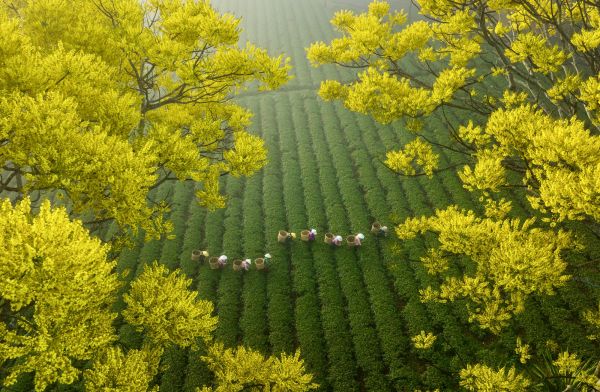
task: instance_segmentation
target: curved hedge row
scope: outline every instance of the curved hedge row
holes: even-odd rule
[[[242,303],[241,298],[242,274],[234,271],[231,266],[233,259],[243,256],[242,241],[242,198],[244,181],[237,178],[228,178],[226,189],[226,193],[230,195],[222,224],[225,230],[223,236],[223,249],[229,260],[226,268],[214,271],[221,274],[217,291],[217,300],[215,304],[218,322],[214,337],[228,346],[232,347],[238,345],[241,340],[241,332],[239,324]]]
[[[418,241],[402,244],[403,249],[406,259],[390,263],[390,270],[396,277],[396,286],[403,298],[407,301],[403,313],[411,336],[418,334],[422,330],[433,331],[447,340],[456,340],[462,337],[459,325],[447,312],[447,308],[436,306],[420,304],[418,290],[429,277],[419,265],[410,261],[420,254],[423,247]],[[344,128],[358,139],[363,136],[364,149],[371,152],[371,161],[377,170],[380,185],[388,190],[387,194],[392,196],[387,202],[402,221],[406,216],[418,213],[426,213],[430,211],[428,200],[424,199],[419,188],[412,184],[407,184],[408,180],[401,184],[401,181],[376,160],[394,138],[388,129],[375,129],[371,123],[358,118],[353,120],[362,126],[360,134],[350,126]],[[452,385],[453,380],[437,370],[447,368],[449,362],[453,361],[453,356],[424,353],[413,349],[413,359],[425,356],[428,362],[433,364],[420,378],[425,385],[432,388]],[[454,341],[452,347],[462,348],[463,342],[459,341]],[[385,137],[389,138],[386,143],[381,143],[379,136],[380,132]],[[393,260],[399,256],[387,255],[388,260]],[[407,189],[401,190],[400,185],[405,185]],[[397,197],[402,194],[404,198]]]
[[[392,286],[383,286],[381,282],[392,282],[392,278],[385,267],[385,261],[394,258],[388,245],[390,239],[382,239],[375,237],[369,237],[374,240],[365,242],[360,252],[362,269],[369,289],[375,311],[375,317],[386,363],[390,368],[390,378],[395,382],[396,388],[408,387],[411,381],[417,378],[414,370],[410,367],[411,351],[407,327],[397,315],[397,310],[404,309],[405,299],[397,296]],[[350,218],[354,226],[363,227],[368,227],[373,220],[380,220],[384,224],[392,226],[387,220],[391,212],[389,208],[385,193],[376,173],[377,162],[374,157],[369,155],[367,144],[373,147],[372,139],[368,137],[353,116],[336,106],[336,115],[344,133],[331,132],[334,138],[343,138],[346,144],[351,150],[350,154],[356,171],[364,199],[362,206],[351,210]]]
[[[334,391],[358,391],[358,375],[353,346],[348,344],[351,340],[349,321],[345,310],[347,307],[333,260],[333,249],[320,243],[322,236],[328,229],[327,221],[319,177],[319,173],[323,168],[317,163],[310,133],[308,120],[304,112],[303,99],[290,102],[293,107],[301,110],[293,110],[292,117],[295,128],[301,132],[296,132],[298,158],[304,194],[304,202],[306,207],[307,227],[315,227],[319,232],[316,242],[311,245],[313,252],[313,264],[319,289],[319,297],[321,304],[321,318],[328,360],[328,380]]]
[[[185,255],[181,255],[185,234],[187,234],[187,229],[193,222],[187,220],[190,208],[190,202],[193,197],[193,184],[190,182],[186,183],[178,183],[173,186],[172,211],[169,217],[173,222],[174,228],[173,232],[175,239],[165,241],[160,256],[159,262],[173,269],[180,267],[182,259],[190,260],[191,250],[189,254]],[[185,380],[185,374],[180,370],[186,368],[187,364],[188,350],[176,347],[168,347],[161,362],[166,367],[161,376],[160,385],[160,389],[164,391],[180,391],[183,387]]]
[[[267,276],[265,271],[258,271],[253,268],[249,271],[244,273],[244,285],[242,295],[243,308],[240,323],[244,345],[251,347],[262,352],[270,352],[270,347],[268,337],[268,330],[264,321],[267,316],[267,297],[266,284]],[[265,239],[265,230],[262,195],[263,175],[262,171],[247,179],[244,192],[243,205],[242,233],[243,237],[243,258],[249,258],[253,260],[264,255],[266,251],[264,247]],[[245,102],[247,107],[258,115],[253,120],[260,123],[260,113],[257,109],[259,103],[254,99]]]
[[[263,206],[265,227],[266,247],[272,255],[273,262],[269,270],[267,283],[268,307],[269,340],[274,353],[287,352],[292,352],[296,346],[295,341],[294,318],[293,313],[294,303],[291,290],[292,282],[289,246],[279,244],[276,239],[277,231],[288,226],[286,221],[281,180],[282,176],[281,165],[281,155],[279,151],[279,137],[277,127],[277,121],[272,97],[268,96],[260,101],[260,109],[261,117],[260,126],[269,152],[268,157],[269,164],[263,169]]]
[[[200,249],[208,249],[211,255],[219,255],[222,253],[224,229],[223,223],[225,215],[225,210],[221,209],[213,212],[207,212],[193,200],[191,208],[192,211],[190,219],[194,222],[198,222],[198,228],[190,224],[184,241],[184,245],[196,247],[198,244]],[[185,372],[186,376],[183,390],[190,392],[195,392],[197,387],[204,385],[210,381],[211,374],[209,370],[199,358],[205,354],[205,350],[201,347],[199,351],[188,350],[188,365]],[[216,304],[217,296],[217,289],[222,273],[218,270],[212,270],[205,265],[200,267],[195,261],[194,271],[197,271],[195,280],[196,288],[201,298],[208,300]],[[221,182],[221,186],[226,187],[226,178]]]
[[[293,272],[293,284],[295,296],[295,318],[298,343],[302,349],[302,356],[306,361],[308,370],[315,375],[315,380],[324,389],[328,389],[327,374],[327,352],[323,349],[325,342],[319,311],[321,307],[315,271],[313,264],[313,254],[312,250],[314,243],[302,243],[298,238],[290,249]],[[292,111],[288,100],[283,97],[275,104],[275,109],[278,114],[277,121],[280,136],[281,166],[283,173],[282,183],[285,206],[289,227],[299,229],[308,228],[305,204],[305,193],[300,174],[299,154],[291,116]]]
[[[196,279],[201,265],[199,262],[191,260],[191,252],[196,249],[208,249],[207,243],[205,237],[204,223],[207,215],[207,211],[199,205],[195,199],[194,194],[196,189],[193,185],[189,190],[190,194],[189,207],[184,218],[187,222],[187,227],[183,236],[180,255],[180,268],[189,278]]]
[[[335,250],[335,258],[342,288],[344,292],[348,306],[350,326],[355,349],[357,364],[364,374],[364,385],[369,390],[385,391],[390,387],[385,376],[385,370],[383,364],[379,338],[372,322],[373,314],[361,272],[359,268],[355,250],[345,247]],[[357,229],[352,230],[347,219],[346,205],[349,209],[360,203],[360,193],[348,191],[343,191],[345,186],[353,182],[353,174],[348,166],[343,167],[336,158],[342,151],[344,147],[342,143],[332,144],[326,138],[327,130],[335,126],[335,118],[323,117],[318,108],[309,101],[305,107],[309,117],[309,127],[312,138],[312,142],[320,172],[323,200],[331,232],[346,234],[356,233]]]

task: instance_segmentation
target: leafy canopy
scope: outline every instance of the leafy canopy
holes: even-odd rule
[[[220,14],[212,8],[209,1],[151,0],[147,1],[125,0],[104,1],[92,0],[19,0],[0,4],[0,163],[5,167],[0,179],[0,190],[19,197],[30,194],[36,199],[41,191],[58,190],[71,214],[83,218],[88,228],[95,229],[104,222],[114,220],[123,230],[145,229],[149,238],[171,231],[171,224],[162,218],[168,206],[161,200],[154,200],[150,191],[165,181],[192,181],[202,184],[196,194],[199,203],[210,208],[223,207],[225,200],[218,187],[219,176],[229,173],[236,176],[251,175],[266,164],[266,152],[262,140],[246,131],[252,114],[230,100],[250,82],[256,82],[261,90],[277,88],[288,80],[289,60],[281,56],[270,58],[266,51],[250,44],[238,48],[239,20],[230,14]]]
[[[560,255],[567,250],[582,250],[564,230],[554,233],[546,227],[567,226],[573,221],[581,222],[600,239],[600,146],[597,85],[600,57],[595,50],[600,32],[600,14],[597,7],[587,7],[584,1],[540,1],[422,0],[417,2],[423,18],[408,23],[405,12],[392,11],[388,2],[375,0],[364,13],[341,10],[330,21],[341,36],[328,43],[315,41],[306,51],[312,65],[333,64],[357,70],[356,78],[347,82],[329,80],[322,82],[319,94],[324,100],[339,100],[350,110],[370,115],[379,122],[402,121],[415,139],[399,150],[388,151],[385,165],[403,176],[431,175],[446,168],[439,167],[438,147],[447,148],[468,161],[458,172],[465,188],[480,195],[487,217],[479,221],[468,211],[465,216],[452,208],[437,213],[435,218],[422,219],[420,231],[438,231],[441,248],[433,247],[424,262],[440,267],[447,252],[465,257],[474,263],[477,269],[473,277],[449,277],[440,289],[443,299],[451,301],[464,296],[486,306],[473,308],[471,320],[497,333],[515,313],[523,310],[523,301],[531,294],[550,294],[567,279],[566,266]],[[525,189],[524,201],[541,215],[537,222],[528,221],[521,227],[506,217],[511,211],[511,202],[504,199],[512,189]],[[446,239],[453,227],[464,236],[462,240]],[[427,123],[441,120],[443,127],[428,131]],[[522,283],[521,288],[507,290],[509,281]],[[417,221],[410,219],[398,229],[402,232]],[[424,297],[441,299],[433,290]],[[476,279],[471,286],[458,287],[470,279]],[[509,251],[508,246],[525,245]]]
[[[264,390],[303,391],[316,388],[311,375],[306,372],[299,353],[266,358],[261,354],[243,347],[225,349],[221,343],[212,341],[217,321],[212,303],[198,298],[198,292],[188,290],[192,281],[179,271],[169,271],[165,266],[155,263],[146,266],[124,295],[125,309],[119,314],[113,311],[120,285],[114,261],[107,261],[108,246],[91,237],[80,221],[71,221],[64,207],[51,209],[49,201],[43,203],[38,213],[32,213],[30,200],[26,198],[14,206],[6,199],[0,205],[0,244],[0,314],[0,381],[6,386],[14,385],[24,373],[34,373],[34,389],[41,392],[53,384],[73,384],[83,376],[83,383],[88,391],[117,391],[140,392],[158,389],[155,378],[164,368],[162,357],[166,348],[174,346],[206,350],[207,356],[201,357],[213,374],[211,379],[202,380],[219,391],[241,390],[236,386],[257,383],[264,386]],[[115,332],[113,323],[118,315],[141,333],[142,343],[122,342]]]
[[[553,294],[556,287],[562,286],[569,277],[564,274],[566,263],[560,256],[562,251],[574,246],[571,236],[562,231],[555,232],[532,227],[535,219],[529,219],[522,222],[518,219],[497,220],[488,218],[479,218],[472,212],[459,211],[455,206],[444,210],[438,210],[433,217],[410,218],[397,227],[396,232],[400,239],[411,239],[417,235],[431,232],[436,235],[439,246],[430,248],[427,254],[420,259],[430,274],[440,274],[448,270],[453,262],[458,265],[459,256],[465,255],[477,265],[473,274],[466,274],[460,279],[454,276],[446,277],[438,289],[430,287],[421,290],[422,300],[440,302],[453,301],[459,298],[466,298],[470,300],[470,320],[476,321],[481,327],[498,334],[507,325],[512,314],[524,311],[525,299],[533,292]]]
[[[35,387],[38,391],[55,382],[70,384],[79,378],[80,373],[75,362],[92,359],[98,350],[113,343],[116,339],[112,323],[116,315],[111,309],[119,284],[117,276],[113,271],[116,262],[106,262],[107,248],[98,239],[92,238],[79,221],[71,222],[65,210],[61,208],[52,210],[48,201],[43,203],[38,214],[32,216],[29,198],[25,199],[13,207],[6,198],[0,205],[0,267],[0,366],[7,371],[4,385],[11,385],[23,373],[35,372]]]
[[[213,312],[213,306],[211,302],[197,299],[198,293],[188,290],[193,280],[187,278],[177,271],[172,273],[163,265],[155,264],[151,267],[145,266],[144,271],[131,285],[129,292],[124,295],[124,301],[128,307],[121,313],[128,323],[144,333],[147,338],[157,345],[162,346],[173,344],[183,347],[187,347],[196,343],[196,339],[200,337],[207,341],[211,339],[211,335],[216,326],[217,318],[211,316]]]
[[[282,354],[280,358],[272,357],[266,358],[259,352],[241,347],[234,349],[225,349],[222,344],[215,344],[208,351],[208,355],[202,358],[207,364],[209,368],[215,375],[216,386],[199,389],[198,392],[235,392],[247,390],[282,392],[295,392],[306,391],[318,388],[318,384],[312,383],[312,376],[304,373],[304,367],[298,351],[293,355]]]
[[[118,347],[108,347],[103,353],[99,355],[94,363],[93,367],[84,371],[85,385],[85,391],[96,392],[117,391],[121,392],[158,391],[158,386],[149,388],[153,378],[158,372],[160,357],[162,354],[162,349],[153,349],[148,346],[146,346],[141,349],[131,349],[126,354]]]
[[[339,101],[349,110],[369,115],[383,124],[399,121],[414,140],[387,153],[386,166],[403,177],[431,176],[450,167],[440,167],[439,149],[447,149],[449,157],[460,157],[458,175],[464,187],[478,197],[481,203],[477,211],[465,211],[454,205],[437,211],[433,216],[409,218],[396,229],[399,238],[407,240],[419,236],[428,247],[419,262],[439,281],[420,290],[423,301],[466,303],[469,321],[497,335],[506,330],[531,296],[552,294],[571,278],[567,271],[586,276],[586,268],[598,270],[597,253],[594,247],[600,237],[600,27],[600,10],[597,3],[581,0],[416,0],[420,16],[410,22],[404,12],[393,11],[387,1],[373,0],[365,12],[337,11],[330,22],[340,35],[329,42],[314,42],[306,51],[313,66],[332,64],[354,70],[356,76],[348,81],[325,80],[318,91],[322,99]],[[529,390],[559,379],[562,387],[555,390],[568,390],[597,382],[598,372],[571,368],[569,376],[540,372],[531,380],[519,374],[516,367],[497,368],[496,362],[492,367],[483,364],[469,365],[461,371],[461,386],[471,391]],[[589,339],[598,339],[598,311],[589,309],[579,317],[592,326]],[[516,217],[511,208],[517,204],[534,213],[535,217]],[[516,351],[525,362],[530,355],[523,344]],[[581,258],[585,263],[568,263]],[[545,368],[556,369],[559,363]]]

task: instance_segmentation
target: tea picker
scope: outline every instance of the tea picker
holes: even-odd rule
[[[363,235],[365,234],[359,233],[354,236],[354,246],[361,246],[361,241],[364,240],[365,236]]]
[[[202,261],[210,256],[207,250],[203,250],[203,251],[197,249],[192,251],[191,258],[192,261]]]
[[[248,271],[250,267],[251,263],[251,259],[247,258],[248,259],[243,260],[241,264],[241,268],[245,270],[246,271]]]
[[[379,222],[375,222],[372,224],[371,231],[374,235],[381,236],[387,236],[388,231],[388,227],[386,226],[382,226]]]
[[[341,246],[343,239],[343,237],[339,235],[336,235],[331,242],[333,246],[334,245],[337,246]]]
[[[317,232],[316,229],[313,228],[309,230],[305,230],[301,231],[301,240],[307,242],[314,241],[316,237]]]

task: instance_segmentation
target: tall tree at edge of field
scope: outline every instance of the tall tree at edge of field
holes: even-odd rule
[[[440,286],[421,289],[422,300],[442,303],[463,300],[468,304],[469,320],[494,335],[511,326],[515,314],[525,311],[525,302],[531,295],[551,295],[569,279],[572,272],[598,268],[597,250],[590,246],[600,238],[600,6],[594,1],[466,0],[417,0],[422,19],[408,23],[405,12],[391,12],[388,2],[373,0],[367,12],[358,14],[345,10],[337,12],[330,22],[341,35],[329,43],[315,42],[306,51],[313,65],[333,64],[357,70],[357,77],[350,82],[323,81],[318,92],[323,99],[341,101],[347,109],[369,115],[382,124],[400,120],[414,139],[401,149],[387,152],[385,165],[402,176],[429,176],[451,168],[439,167],[436,148],[444,148],[464,160],[458,173],[464,187],[480,196],[481,211],[465,211],[454,205],[436,212],[434,216],[409,218],[395,229],[398,236],[405,241],[427,233],[436,239],[420,260],[428,272],[439,277]],[[470,390],[486,390],[483,384],[495,390],[524,390],[532,385],[511,369],[507,373],[482,366],[463,368],[461,385]],[[579,359],[565,352],[554,364],[563,376],[556,376],[566,386],[588,386],[597,382],[598,372],[575,375]],[[597,340],[600,327],[599,311],[590,310],[579,317],[590,324],[590,337]],[[514,194],[534,211],[535,217],[510,216]],[[426,130],[433,118],[442,119],[443,129]]]
[[[82,219],[91,231],[110,221],[117,222],[121,234],[145,230],[149,238],[157,238],[171,230],[171,224],[162,217],[169,208],[163,200],[154,200],[150,191],[166,181],[193,181],[202,185],[196,194],[199,203],[210,208],[222,207],[227,199],[219,191],[218,179],[222,175],[250,175],[266,164],[266,152],[261,139],[247,132],[252,113],[230,100],[251,81],[264,90],[277,88],[288,80],[289,60],[283,56],[270,58],[265,50],[249,44],[238,48],[239,20],[230,14],[220,14],[212,8],[209,1],[138,0],[84,0],[68,1],[42,0],[13,0],[0,3],[0,89],[2,96],[0,103],[0,162],[3,167],[0,177],[0,191],[17,200],[28,194],[35,200],[45,191],[55,191],[74,216]]]
[[[33,373],[34,389],[40,392],[55,384],[83,384],[86,391],[104,391],[141,392],[158,389],[153,380],[161,370],[161,358],[166,348],[172,346],[197,348],[202,345],[207,348],[208,355],[202,358],[213,372],[214,380],[205,380],[203,391],[239,391],[247,387],[269,390],[305,391],[316,388],[311,375],[306,373],[299,353],[266,358],[260,353],[244,348],[226,349],[212,337],[217,322],[211,302],[199,299],[197,292],[189,290],[192,281],[178,270],[173,272],[156,263],[145,267],[143,273],[133,281],[124,299],[127,306],[119,315],[140,334],[140,343],[119,341],[113,323],[117,315],[112,308],[120,285],[114,261],[107,261],[109,246],[89,234],[80,221],[71,221],[64,207],[52,209],[49,201],[43,201],[38,214],[32,213],[29,197],[13,206],[6,198],[0,205],[0,287],[0,382],[7,387],[15,384],[23,374]]]

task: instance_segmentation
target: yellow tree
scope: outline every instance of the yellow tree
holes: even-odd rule
[[[215,375],[214,386],[201,388],[197,392],[237,392],[241,391],[288,392],[297,392],[306,391],[318,388],[318,384],[312,383],[312,376],[305,373],[303,362],[298,351],[293,355],[282,354],[280,358],[272,357],[265,358],[261,353],[242,347],[234,349],[225,349],[222,344],[215,344],[209,348],[207,356],[201,358],[207,363],[209,368]]]
[[[330,79],[322,83],[319,93],[324,100],[340,100],[350,110],[370,115],[379,122],[402,121],[415,138],[401,150],[388,152],[386,163],[391,169],[406,176],[432,175],[439,169],[436,148],[444,147],[460,153],[471,161],[458,172],[465,188],[481,194],[491,224],[522,231],[507,219],[512,204],[502,198],[508,188],[524,188],[527,201],[539,213],[541,220],[527,224],[529,232],[537,226],[557,227],[576,221],[600,239],[600,157],[598,77],[600,34],[600,10],[584,1],[538,1],[424,0],[418,2],[423,19],[408,24],[404,12],[391,11],[388,2],[374,0],[366,13],[338,11],[330,22],[342,35],[329,43],[315,42],[307,49],[308,57],[315,66],[332,63],[358,70],[356,79],[344,83]],[[518,270],[505,270],[503,278],[548,279],[545,283],[533,286],[532,292],[550,292],[565,281],[565,263],[548,263],[545,272],[534,266],[543,259],[515,253],[511,258],[529,260]],[[464,242],[443,249],[455,255],[473,255]],[[562,250],[579,247],[573,242],[559,240],[561,244],[551,250],[559,259]],[[439,213],[440,240],[444,234],[444,220],[459,218],[457,214]],[[445,121],[444,128],[426,132],[431,117]],[[482,254],[494,252],[504,241],[492,241]],[[483,278],[491,290],[504,291],[493,279]],[[489,270],[480,270],[482,276],[498,275],[493,264]],[[497,306],[498,319],[506,317],[506,310]],[[518,306],[508,314],[523,308]]]
[[[151,267],[145,266],[145,270],[131,285],[130,291],[123,296],[127,307],[122,313],[125,320],[141,332],[151,343],[162,347],[173,344],[183,347],[195,345],[197,338],[201,337],[208,342],[216,326],[217,319],[211,316],[214,307],[209,301],[197,301],[197,292],[188,291],[192,281],[178,272],[171,272],[163,265],[155,264]]]
[[[106,261],[108,247],[90,236],[80,222],[71,222],[64,209],[52,210],[48,201],[43,203],[38,215],[31,215],[30,199],[26,198],[14,207],[5,199],[0,206],[0,302],[0,375],[5,386],[13,384],[21,374],[35,372],[35,389],[40,390],[55,382],[69,384],[80,378],[74,361],[91,360],[97,351],[113,343],[116,338],[112,323],[116,315],[111,309],[119,286],[118,277],[113,271],[116,263]]]
[[[369,115],[384,124],[399,120],[413,140],[400,149],[387,152],[386,166],[404,176],[429,176],[448,168],[439,167],[438,148],[445,148],[467,160],[458,173],[465,188],[478,194],[485,216],[451,206],[432,217],[411,218],[397,227],[397,234],[404,239],[427,233],[433,234],[434,244],[421,259],[429,272],[440,276],[441,285],[421,289],[422,300],[444,302],[466,299],[471,321],[496,334],[510,323],[514,314],[525,311],[524,302],[530,295],[551,294],[584,265],[597,269],[597,251],[592,247],[600,238],[600,11],[597,3],[583,0],[417,0],[421,18],[408,22],[405,12],[392,11],[388,2],[374,0],[363,14],[344,10],[337,12],[330,21],[340,35],[329,43],[315,42],[307,50],[308,59],[316,66],[331,64],[356,70],[355,79],[345,82],[330,79],[321,84],[319,94],[323,99],[340,101],[349,110]],[[515,197],[535,210],[536,219],[511,216],[511,204]],[[566,255],[587,248],[584,263],[568,264]],[[580,317],[598,328],[597,312],[591,310]],[[510,374],[508,388],[524,389],[526,384]],[[492,374],[489,370],[487,379],[503,377],[504,371]],[[483,368],[473,368],[465,372],[484,374]],[[475,391],[477,382],[465,381],[467,387]]]
[[[202,184],[195,195],[202,205],[212,208],[224,206],[225,198],[219,191],[218,177],[229,173],[236,176],[252,174],[266,163],[266,152],[261,139],[246,131],[252,114],[230,100],[250,82],[256,82],[260,89],[275,89],[288,80],[288,58],[269,56],[266,51],[249,44],[239,48],[239,20],[230,14],[220,14],[212,8],[208,0],[110,0],[15,0],[0,4],[0,162],[3,168],[0,178],[0,193],[13,197],[31,195],[35,200],[48,191],[56,191],[73,216],[82,217],[87,228],[94,229],[104,222],[115,221],[121,229],[135,232],[140,226],[151,236],[157,237],[169,231],[171,225],[162,218],[167,207],[163,200],[155,200],[150,191],[166,181],[192,181]]]
[[[198,299],[198,292],[188,290],[192,282],[178,271],[172,272],[162,265],[146,266],[143,273],[133,281],[124,298],[127,307],[120,313],[123,319],[142,334],[143,340],[139,347],[125,347],[116,335],[113,323],[118,314],[113,311],[120,285],[114,261],[107,261],[108,246],[91,236],[80,221],[71,221],[64,207],[52,209],[48,201],[43,202],[38,213],[32,213],[30,200],[26,198],[14,206],[6,199],[0,206],[0,277],[0,383],[6,386],[14,385],[22,374],[34,373],[34,389],[41,392],[52,384],[71,384],[83,378],[86,391],[122,391],[139,392],[158,389],[152,382],[161,369],[160,362],[165,348],[173,345],[194,348],[200,343],[208,348],[208,356],[203,358],[214,373],[214,380],[204,380],[219,390],[231,390],[238,382],[264,385],[269,390],[286,390],[303,391],[316,388],[311,375],[307,374],[299,355],[265,358],[260,353],[237,347],[235,357],[244,359],[245,366],[231,367],[232,351],[213,341],[212,334],[216,326],[212,302]]]

